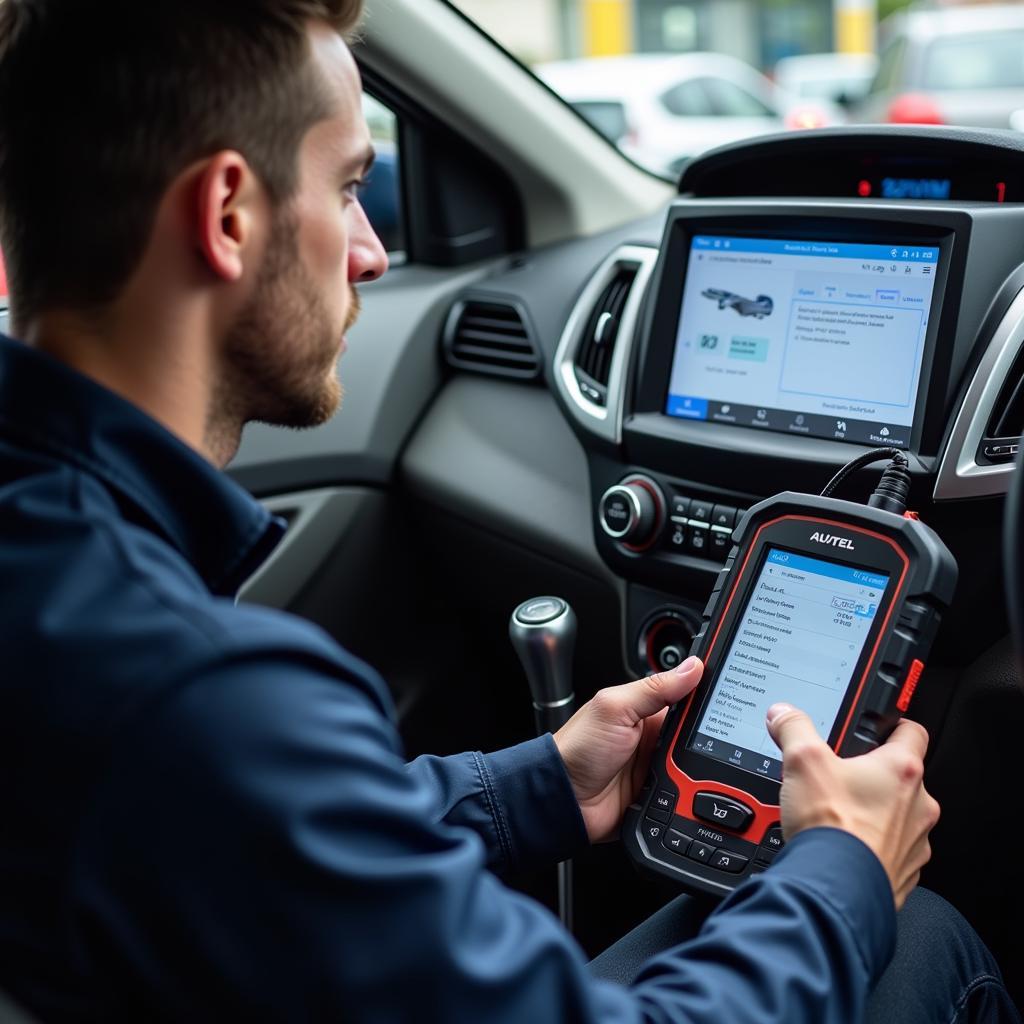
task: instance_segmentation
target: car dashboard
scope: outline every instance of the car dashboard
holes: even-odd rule
[[[529,593],[517,588],[531,558],[536,588],[579,594],[582,576],[595,588],[579,597],[595,621],[588,638],[583,614],[576,675],[595,686],[671,667],[685,657],[743,510],[783,489],[816,494],[842,466],[870,448],[890,447],[906,454],[912,475],[910,507],[941,535],[961,566],[959,588],[910,711],[932,734],[928,783],[945,807],[927,880],[966,911],[997,949],[1017,943],[1003,928],[1005,898],[976,878],[980,824],[1004,814],[993,776],[1005,773],[1023,708],[1002,593],[1001,517],[1024,419],[1024,145],[1009,133],[867,128],[774,137],[726,147],[690,164],[665,215],[601,236],[538,251],[494,268],[459,291],[441,335],[448,375],[402,455],[402,479],[414,500],[457,519],[439,546],[466,552],[468,588],[496,615]],[[853,474],[837,496],[866,501],[881,471],[877,466]]]

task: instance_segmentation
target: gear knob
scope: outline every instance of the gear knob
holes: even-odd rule
[[[576,617],[568,603],[558,597],[542,596],[527,600],[516,608],[510,620],[510,638],[525,671],[532,695],[538,732],[556,731],[574,712],[572,664],[576,635]]]

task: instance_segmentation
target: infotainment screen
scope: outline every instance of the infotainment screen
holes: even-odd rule
[[[937,246],[874,244],[699,235],[692,238],[666,409],[671,416],[883,446],[909,447],[940,252]]]
[[[689,746],[700,753],[781,782],[782,774],[781,754],[765,728],[765,714],[773,703],[785,701],[808,713],[823,740],[829,738],[889,581],[888,574],[860,569],[771,547],[768,551]]]

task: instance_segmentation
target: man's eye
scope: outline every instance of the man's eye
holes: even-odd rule
[[[369,182],[369,178],[361,178],[346,184],[342,191],[347,198],[359,200]]]

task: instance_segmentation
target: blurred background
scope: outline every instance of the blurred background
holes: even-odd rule
[[[855,123],[934,124],[978,126],[1009,131],[1024,131],[1024,3],[914,2],[907,0],[460,0],[449,0],[571,104],[593,127],[630,158],[655,174],[675,181],[689,160],[714,146],[762,134]],[[363,105],[379,157],[361,198],[394,263],[403,259],[404,235],[397,117],[380,99],[367,94]],[[0,252],[0,305],[8,291]]]
[[[456,5],[553,88],[622,151],[657,174],[675,179],[688,159],[716,145],[762,133],[854,123],[916,123],[979,126],[1009,130],[1024,128],[1024,3],[912,2],[905,0],[521,0],[454,0]]]

